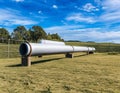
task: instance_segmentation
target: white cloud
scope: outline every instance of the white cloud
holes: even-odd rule
[[[7,8],[8,9],[0,9],[1,13],[2,12],[0,16],[0,24],[7,26],[12,25],[25,25],[36,24],[36,22],[31,20],[27,18],[22,16],[19,11]]]
[[[17,25],[21,24],[22,25],[28,25],[35,24],[37,23],[31,20],[26,20],[18,19],[14,19],[16,20],[11,20],[11,23]]]
[[[97,5],[101,5],[101,0],[94,0],[95,3],[97,3]]]
[[[120,21],[119,18],[120,20],[120,12],[114,12],[110,13],[104,13],[104,14],[100,16],[100,20],[98,21],[103,21],[106,22],[104,21],[109,22],[110,20],[111,23],[115,22],[115,23]]]
[[[104,42],[109,42],[120,43],[120,31],[115,32],[115,31],[102,32],[96,31],[92,31],[87,33],[85,33],[89,35],[88,38],[89,39],[91,39],[95,41]]]
[[[120,38],[120,31],[116,32],[115,31],[105,32],[94,31],[90,31],[86,33],[90,34],[89,35],[97,39],[109,39]],[[98,35],[99,35],[99,36],[98,37]]]
[[[90,23],[94,23],[95,21],[93,17],[91,17],[83,16],[83,15],[79,13],[75,13],[70,15],[65,19],[68,21],[83,22]]]
[[[43,12],[39,10],[38,13],[41,14]]]
[[[14,0],[12,1],[19,2],[23,2],[25,0]]]
[[[72,31],[83,27],[84,26],[76,25],[68,25],[70,26],[66,25],[64,26],[55,26],[47,28],[45,28],[45,31],[49,33],[56,33],[57,32],[63,34],[61,33],[66,33],[68,31]]]
[[[98,0],[93,0],[99,5],[96,7],[100,7],[98,8],[105,10],[101,12],[101,15],[97,16],[91,16],[87,15],[89,16],[84,16],[84,15],[80,13],[76,13],[72,14],[67,17],[66,18],[67,21],[83,22],[90,23],[102,22],[103,24],[105,21],[105,24],[112,25],[112,24],[120,22],[120,0],[102,0],[104,1]],[[87,3],[87,4],[83,6],[82,10],[89,12],[98,11],[100,10],[94,6],[90,3]],[[77,8],[80,8],[76,6],[74,6]]]
[[[102,4],[103,6],[103,8],[104,6],[106,10],[109,11],[120,11],[119,8],[120,10],[120,0],[104,0]]]
[[[106,22],[106,24],[111,24],[115,23],[120,22],[119,19],[120,21],[120,0],[105,0],[100,4],[102,4],[102,8],[104,11],[101,16],[100,16],[98,21],[102,22]]]
[[[88,3],[83,6],[83,10],[88,12],[99,11],[99,9],[94,6],[90,3]]]
[[[59,7],[56,5],[51,6],[55,9],[57,9]]]
[[[109,42],[120,43],[120,31],[104,31],[105,29],[104,30],[100,28],[85,28],[85,27],[80,25],[79,27],[79,25],[75,26],[71,26],[72,25],[68,26],[57,26],[46,28],[45,29],[46,32],[51,33],[56,33],[60,34],[61,37],[66,40],[76,40],[85,41],[89,41],[104,42]]]

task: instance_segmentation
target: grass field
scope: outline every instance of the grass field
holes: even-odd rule
[[[93,55],[88,55],[84,56],[78,53],[74,54],[75,57],[72,59],[68,58],[64,58],[64,55],[57,55],[45,56],[41,58],[33,57],[31,58],[32,62],[32,66],[30,67],[24,67],[20,66],[20,58],[2,59],[0,59],[0,93],[120,93],[120,55],[109,55],[105,54],[97,53]]]

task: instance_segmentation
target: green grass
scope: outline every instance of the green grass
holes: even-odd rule
[[[101,54],[97,53],[93,55],[89,55],[83,56],[78,53],[74,54],[75,57],[71,59],[69,58],[64,58],[64,55],[57,55],[45,56],[41,58],[33,57],[31,58],[32,62],[32,66],[30,67],[24,67],[20,66],[21,63],[20,58],[2,59],[0,59],[0,93],[120,93],[120,55],[115,55]]]

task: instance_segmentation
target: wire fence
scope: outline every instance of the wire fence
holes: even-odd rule
[[[20,43],[25,42],[23,41],[18,41],[12,40],[8,39],[10,40],[5,40],[1,42],[0,43],[0,58],[11,58],[20,57],[19,51],[19,47]]]

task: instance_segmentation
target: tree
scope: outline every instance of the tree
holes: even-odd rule
[[[51,34],[52,39],[58,40],[62,40],[60,36],[56,33],[57,34]]]
[[[29,30],[28,32],[24,26],[17,26],[19,27],[15,28],[12,34],[12,38],[16,40],[29,40],[30,39],[30,35]]]
[[[10,37],[9,32],[4,28],[0,28],[0,40],[5,41],[3,40],[8,40]]]
[[[30,41],[35,41],[35,40],[34,36],[35,38],[34,33],[31,28],[30,30],[29,28],[30,37]]]
[[[52,37],[50,33],[48,33],[47,38],[48,40],[52,40]]]
[[[43,27],[37,26],[33,26],[30,30],[31,35],[32,39],[33,40],[37,42],[39,39],[46,39],[47,38],[47,34],[46,33],[42,28]]]

